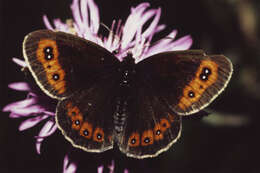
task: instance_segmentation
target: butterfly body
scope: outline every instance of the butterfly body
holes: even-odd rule
[[[113,116],[114,122],[113,120],[114,125],[114,129],[117,134],[118,134],[122,133],[124,128],[125,122],[126,121],[129,114],[128,109],[129,101],[131,101],[131,90],[133,86],[133,82],[135,82],[136,78],[136,72],[134,60],[131,54],[127,54],[129,55],[125,58],[124,58],[122,63],[120,63],[120,64],[117,70],[118,70],[118,75],[120,76],[118,84],[118,88],[117,93],[115,100],[115,103],[116,107]]]
[[[128,156],[140,159],[150,157],[154,157],[166,150],[180,137],[182,116],[190,115],[199,111],[211,103],[225,88],[232,74],[232,64],[224,55],[206,55],[202,50],[176,51],[166,52],[151,56],[136,64],[131,52],[120,62],[113,53],[94,43],[70,34],[45,30],[40,30],[28,34],[25,38],[23,46],[24,56],[30,71],[41,89],[52,98],[59,100],[56,110],[56,121],[65,138],[71,142],[73,146],[89,152],[101,152],[111,149],[116,144],[122,152]]]

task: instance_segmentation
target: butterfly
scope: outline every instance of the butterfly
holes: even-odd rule
[[[182,124],[182,116],[192,115],[209,105],[226,87],[232,75],[232,63],[224,55],[207,55],[201,50],[171,51],[157,54],[147,58],[136,64],[131,52],[120,62],[115,55],[104,48],[92,42],[71,34],[47,30],[39,30],[31,33],[26,36],[23,43],[23,55],[31,73],[39,87],[49,96],[58,100],[55,118],[59,128],[64,136],[73,146],[89,152],[103,152],[110,149],[115,145],[128,156],[140,159],[150,157],[154,157],[167,150],[177,141],[181,134]]]

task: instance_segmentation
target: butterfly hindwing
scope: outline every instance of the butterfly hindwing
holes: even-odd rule
[[[115,110],[114,98],[115,86],[114,78],[108,78],[93,84],[93,86],[86,90],[83,90],[75,94],[70,98],[60,101],[57,107],[56,114],[56,121],[60,130],[61,130],[63,134],[75,147],[80,148],[86,151],[91,152],[102,152],[107,150],[113,148],[113,142],[114,138],[113,131],[114,128],[112,116]]]
[[[90,41],[81,38],[74,35],[62,32],[58,32],[47,30],[38,30],[27,35],[24,40],[23,47],[23,51],[25,59],[37,83],[44,92],[53,98],[61,99],[69,96],[74,92],[80,89],[89,87],[98,76],[102,76],[104,74],[110,73],[119,62],[112,53],[111,53],[104,48]]]
[[[155,55],[144,60],[137,64],[138,71],[141,78],[147,79],[158,97],[162,98],[164,101],[172,110],[180,115],[189,115],[197,112],[208,105],[221,93],[226,86],[232,74],[232,64],[224,55],[206,55],[202,50],[189,50],[187,51],[179,51],[167,52]]]
[[[175,113],[169,108],[158,98],[151,92],[150,87],[146,84],[139,81],[139,86],[134,88],[133,97],[128,101],[129,107],[129,115],[125,125],[124,131],[119,139],[119,149],[123,152],[128,156],[141,159],[150,157],[154,157],[162,152],[167,150],[173,143],[175,143],[180,136],[181,132],[181,117]]]

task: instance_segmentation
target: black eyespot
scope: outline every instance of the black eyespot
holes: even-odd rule
[[[149,143],[150,142],[150,138],[148,137],[147,136],[144,140],[145,143]]]
[[[203,73],[207,75],[210,75],[211,74],[211,70],[210,69],[205,67],[204,69],[203,67]]]
[[[51,60],[53,58],[53,54],[47,54],[49,55],[45,55],[46,60]]]
[[[204,81],[207,81],[208,80],[208,76],[203,73],[200,74],[200,79]]]
[[[159,131],[158,129],[156,132],[156,135],[160,135],[161,133],[160,129]]]
[[[76,114],[76,112],[73,111],[72,114],[74,117]]]
[[[85,136],[88,136],[89,134],[88,130],[84,130],[83,133]]]
[[[205,67],[204,69],[203,67],[202,73],[200,75],[200,79],[204,81],[207,81],[209,76],[211,75],[211,70],[209,68]]]
[[[131,140],[131,144],[135,144],[136,143],[136,139],[135,138]]]
[[[80,125],[80,121],[78,120],[76,120],[75,123],[75,125]]]
[[[57,74],[55,74],[52,76],[55,81],[59,80],[59,75]]]
[[[45,59],[47,60],[51,60],[53,57],[53,48],[51,47],[47,47],[44,49]]]
[[[163,123],[162,126],[165,127],[167,126],[166,123]]]
[[[49,66],[48,64],[47,68],[51,68],[50,64]]]
[[[44,49],[44,53],[48,54],[53,52],[53,48],[51,47],[47,47]]]
[[[200,89],[203,89],[203,87],[204,86],[200,85]]]
[[[191,98],[195,97],[195,93],[193,91],[189,91],[188,96]]]
[[[102,136],[99,132],[97,135],[97,139],[102,139]]]

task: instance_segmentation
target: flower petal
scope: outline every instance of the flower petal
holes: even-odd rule
[[[169,46],[173,41],[177,34],[177,30],[173,30],[170,34],[167,34],[169,35],[165,37],[167,38],[164,38],[158,41],[152,46],[147,50],[146,54],[145,54],[143,59],[145,59],[145,58],[153,55],[159,53],[167,51],[169,51]]]
[[[19,101],[9,104],[4,107],[2,111],[5,112],[12,112],[13,109],[28,107],[29,106],[36,103],[37,101],[38,100],[34,98],[30,98],[28,99],[24,99],[26,100]]]
[[[153,20],[146,30],[143,32],[142,36],[145,38],[149,36],[149,37],[153,36],[154,32],[155,34],[155,29],[157,26],[158,25],[161,14],[161,10],[160,8],[157,10],[152,10],[152,14],[156,16],[154,18]],[[144,22],[146,22],[151,18],[146,18],[148,19]]]
[[[54,21],[53,22],[56,29],[63,32],[69,32],[68,26],[65,24],[59,19],[54,19]]]
[[[49,136],[53,134],[57,129],[57,126],[55,122],[56,121],[50,120],[48,121],[47,121],[39,133],[37,137],[36,135],[36,138],[42,138],[42,137],[44,138]]]
[[[9,118],[19,118],[24,117],[19,114],[13,113],[12,113],[12,111],[9,115]]]
[[[103,173],[104,166],[103,168],[103,166],[99,166],[97,169],[97,173]]]
[[[108,166],[109,170],[110,168],[110,173],[114,173],[114,167],[115,169],[114,161],[113,159],[111,165]]]
[[[82,21],[82,20],[79,7],[79,0],[73,0],[72,4],[71,5],[72,14],[76,25],[77,25],[80,30],[78,31],[81,32],[77,34],[80,34],[85,33],[83,32],[85,28],[85,27]]]
[[[125,25],[123,29],[123,32],[121,46],[122,49],[126,49],[126,48],[129,43],[134,37],[137,31],[138,26],[139,28],[139,23],[142,13],[150,6],[149,3],[143,3],[139,5],[135,8],[132,8],[131,13],[127,19]]]
[[[43,106],[38,105],[34,105],[32,106],[17,108],[12,109],[12,113],[19,114],[21,115],[19,116],[30,116],[28,115],[43,113],[45,109],[46,108],[41,107]]]
[[[191,36],[185,36],[177,40],[170,46],[168,46],[172,48],[171,49],[176,51],[179,50],[185,50],[190,48],[192,44],[193,41],[192,40]]]
[[[19,59],[14,57],[14,58],[11,59],[17,64],[23,67],[26,67],[27,65],[25,61]]]
[[[44,139],[49,136],[53,134],[57,129],[57,126],[54,121],[50,120],[46,122],[44,126],[39,133],[38,136],[35,136],[36,140],[36,150],[38,154],[42,153],[40,151],[41,145]]]
[[[20,91],[30,91],[31,89],[29,86],[26,82],[14,82],[16,83],[12,83],[8,85],[9,88]]]
[[[51,116],[55,116],[55,113],[53,112],[48,111],[44,111],[44,114]]]
[[[88,1],[88,5],[90,13],[90,23],[91,31],[95,34],[97,34],[98,30],[100,25],[99,12],[97,5],[95,4],[93,0],[88,0],[87,3]]]
[[[87,28],[87,30],[90,26],[89,16],[88,7],[88,1],[86,0],[80,0],[80,12],[83,24],[84,24],[85,28]],[[85,32],[89,32],[91,31],[87,31]]]
[[[42,142],[44,139],[45,138],[37,138],[36,143],[36,150],[38,154],[41,154],[40,150]]]
[[[44,116],[39,116],[31,118],[28,119],[22,122],[19,127],[19,131],[21,131],[25,130],[34,126],[43,120],[49,117],[48,115],[42,115]]]
[[[43,15],[43,20],[45,25],[47,29],[51,30],[55,30],[54,29],[50,23],[46,15]]]
[[[69,159],[67,155],[64,157],[63,169],[63,173],[75,173],[76,171],[77,166],[76,165],[75,163],[69,163]]]

